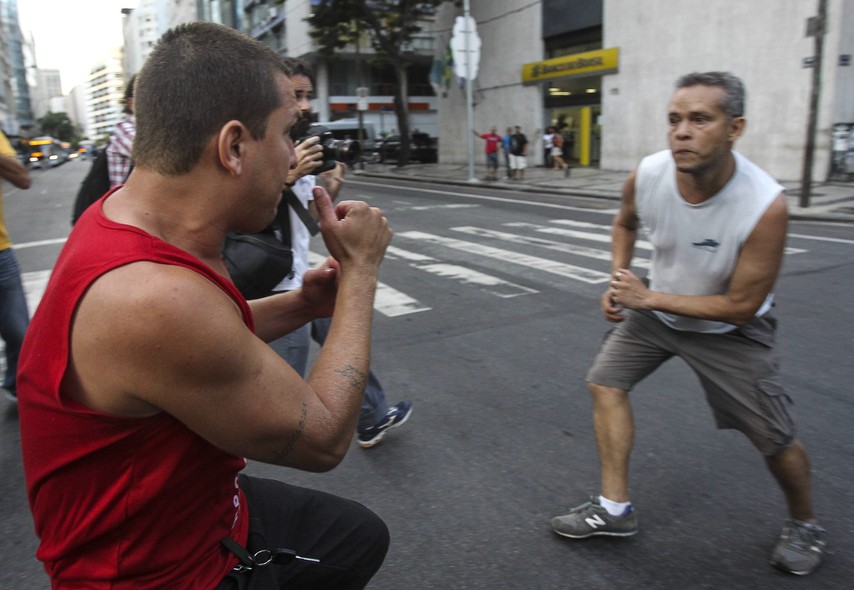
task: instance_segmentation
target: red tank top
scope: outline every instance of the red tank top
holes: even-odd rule
[[[18,388],[22,454],[29,501],[40,543],[37,553],[52,580],[53,588],[212,589],[237,562],[221,547],[220,540],[229,535],[245,546],[249,521],[244,497],[237,485],[237,475],[247,462],[212,446],[167,413],[141,419],[120,417],[93,411],[64,396],[60,386],[67,367],[71,319],[81,295],[96,278],[114,268],[135,261],[146,260],[187,267],[209,279],[238,303],[247,327],[254,329],[249,306],[233,285],[195,257],[139,229],[110,221],[101,212],[102,199],[80,217],[59,257],[49,283],[31,323],[21,352]]]

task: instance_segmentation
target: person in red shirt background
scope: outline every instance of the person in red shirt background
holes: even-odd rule
[[[486,141],[485,148],[487,171],[486,180],[497,180],[498,156],[499,145],[502,145],[502,138],[497,133],[497,128],[493,126],[488,134],[479,134],[476,130],[472,130],[475,135]]]

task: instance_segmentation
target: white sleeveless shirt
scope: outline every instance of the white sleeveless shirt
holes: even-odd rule
[[[660,292],[685,295],[713,295],[726,293],[743,245],[768,207],[784,189],[771,176],[737,152],[732,152],[735,158],[735,172],[726,185],[715,195],[701,204],[690,204],[683,199],[676,184],[676,167],[670,149],[643,158],[636,173],[635,196],[638,215],[653,247],[653,254],[650,275],[650,289]],[[680,330],[710,333],[724,333],[736,328],[731,324],[654,311],[657,317],[669,327]],[[756,315],[764,315],[773,305],[773,293],[769,293]]]

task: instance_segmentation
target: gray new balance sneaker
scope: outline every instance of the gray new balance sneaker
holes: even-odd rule
[[[636,515],[632,506],[628,507],[623,515],[615,516],[611,515],[599,503],[598,497],[594,496],[590,501],[571,510],[567,515],[554,517],[551,522],[552,529],[560,535],[576,539],[581,539],[596,535],[615,536],[622,537],[635,535],[638,529]]]
[[[826,545],[824,529],[817,525],[799,521],[787,520],[784,526],[780,537],[771,554],[770,564],[783,571],[797,575],[805,575],[814,571],[822,561]]]

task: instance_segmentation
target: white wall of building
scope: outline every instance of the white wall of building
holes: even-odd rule
[[[309,0],[289,0],[285,2],[284,10],[285,10],[286,43],[289,56],[302,56],[315,51],[315,47],[309,33],[311,28],[304,20],[312,14]]]
[[[66,97],[60,96],[51,97],[48,102],[48,106],[49,112],[54,113],[67,113],[66,101]]]
[[[40,68],[36,70],[37,85],[33,88],[31,86],[31,101],[33,109],[34,118],[37,120],[46,115],[50,110],[50,100],[55,97],[62,96],[60,71],[55,69],[42,69]]]
[[[87,94],[85,85],[79,85],[72,88],[65,98],[66,102],[66,112],[71,122],[75,125],[84,133],[87,127],[87,119],[86,110]]]
[[[123,22],[124,52],[124,67],[125,73],[128,77],[139,72],[160,36],[165,30],[165,23],[160,23],[158,19],[158,11],[157,0],[141,0],[135,9],[125,11]]]
[[[826,41],[825,52],[825,59],[835,63],[836,84],[832,115],[832,123],[854,123],[854,0],[845,0],[838,15],[841,25],[837,34]],[[839,65],[839,58],[843,55],[849,56],[850,60],[848,66]]]
[[[539,86],[523,86],[521,80],[521,64],[542,60],[544,56],[542,33],[541,4],[530,3],[520,6],[520,2],[513,0],[471,0],[470,13],[476,22],[478,34],[481,39],[480,59],[477,78],[473,82],[473,127],[483,134],[494,124],[502,135],[506,127],[520,125],[529,139],[535,141],[541,129],[544,115],[542,92]],[[439,156],[442,163],[464,163],[468,161],[468,141],[471,133],[468,121],[465,92],[454,76],[452,85],[446,97],[438,97],[439,109]],[[451,36],[455,17],[462,14],[461,10],[445,3],[439,11],[438,33],[440,50],[443,54]],[[475,161],[482,163],[484,150],[483,141],[473,137]]]
[[[604,47],[618,47],[620,51],[619,73],[603,77],[603,136],[601,168],[627,170],[634,168],[642,155],[667,147],[666,111],[676,78],[694,71],[726,70],[742,78],[747,88],[746,116],[748,123],[745,134],[735,147],[781,181],[800,178],[807,126],[812,70],[803,66],[803,59],[813,55],[813,39],[805,36],[807,18],[815,14],[817,3],[800,0],[717,0],[712,8],[707,0],[607,0],[604,4]],[[814,177],[827,166],[835,83],[836,57],[824,61]],[[838,47],[842,4],[850,0],[830,0],[829,7],[830,30],[826,39],[826,47]]]
[[[168,30],[178,25],[195,21],[199,19],[197,0],[156,0],[156,18],[158,25],[158,37]]]

